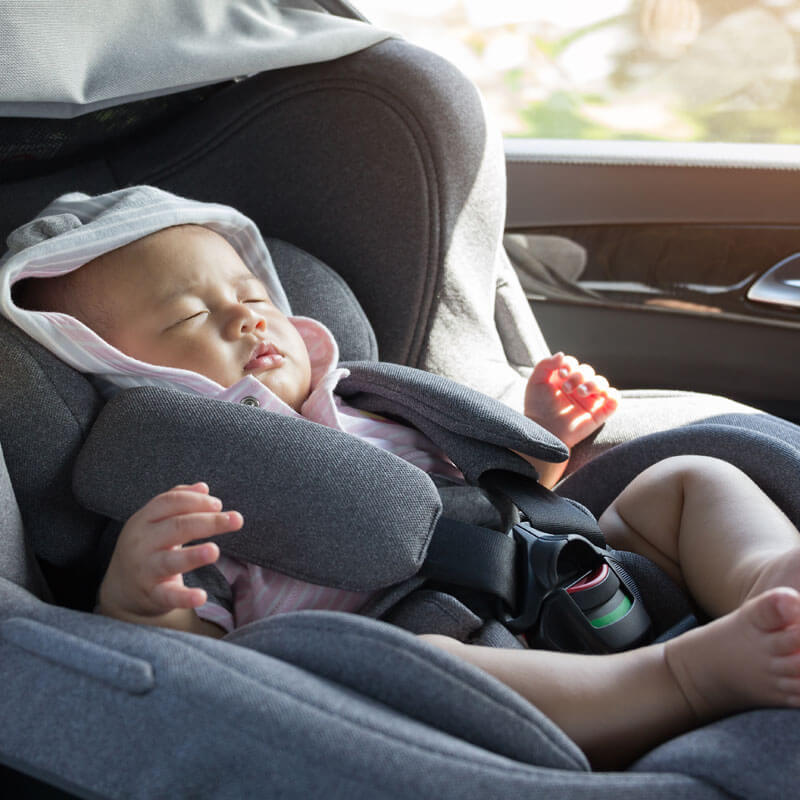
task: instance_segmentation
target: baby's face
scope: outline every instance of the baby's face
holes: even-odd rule
[[[249,271],[233,248],[222,236],[200,226],[182,226],[166,229],[112,252],[81,268],[94,270],[90,280],[100,293],[106,324],[101,332],[106,340],[123,352],[145,362],[195,371],[227,387],[249,375],[254,376],[297,411],[310,392],[311,367],[304,341],[292,323],[272,303],[263,284]]]

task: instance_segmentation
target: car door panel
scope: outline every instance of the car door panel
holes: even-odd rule
[[[596,366],[622,388],[677,388],[727,395],[795,420],[800,416],[800,377],[798,373],[800,297],[800,254],[800,161],[793,148],[739,145],[678,145],[663,143],[589,142],[507,140],[508,204],[506,245],[551,348],[572,352]]]

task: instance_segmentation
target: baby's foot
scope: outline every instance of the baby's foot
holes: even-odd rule
[[[706,625],[667,642],[665,646],[665,660],[683,694],[700,722],[708,721],[730,713],[757,707],[800,707],[800,591],[783,587],[769,590],[747,601],[738,609]]]

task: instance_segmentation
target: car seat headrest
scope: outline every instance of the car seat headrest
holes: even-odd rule
[[[277,273],[289,299],[295,314],[311,317],[323,323],[333,334],[339,347],[341,361],[377,361],[379,355],[375,333],[362,307],[353,292],[341,276],[317,258],[292,244],[273,238],[266,238],[265,242],[271,254]]]

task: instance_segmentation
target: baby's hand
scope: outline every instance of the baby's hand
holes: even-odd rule
[[[209,488],[204,482],[190,486],[180,485],[155,497],[130,517],[121,532],[99,592],[99,611],[105,615],[135,621],[139,618],[156,617],[178,609],[193,609],[206,602],[205,590],[185,586],[181,574],[214,562],[219,558],[219,547],[211,542],[184,547],[188,542],[239,529],[244,521],[237,511],[221,512],[222,502],[208,494]]]
[[[601,426],[617,409],[619,402],[619,394],[602,375],[596,375],[592,367],[586,364],[579,364],[576,359],[559,352],[538,362],[528,381],[525,397],[525,415],[540,424],[571,448]]]

